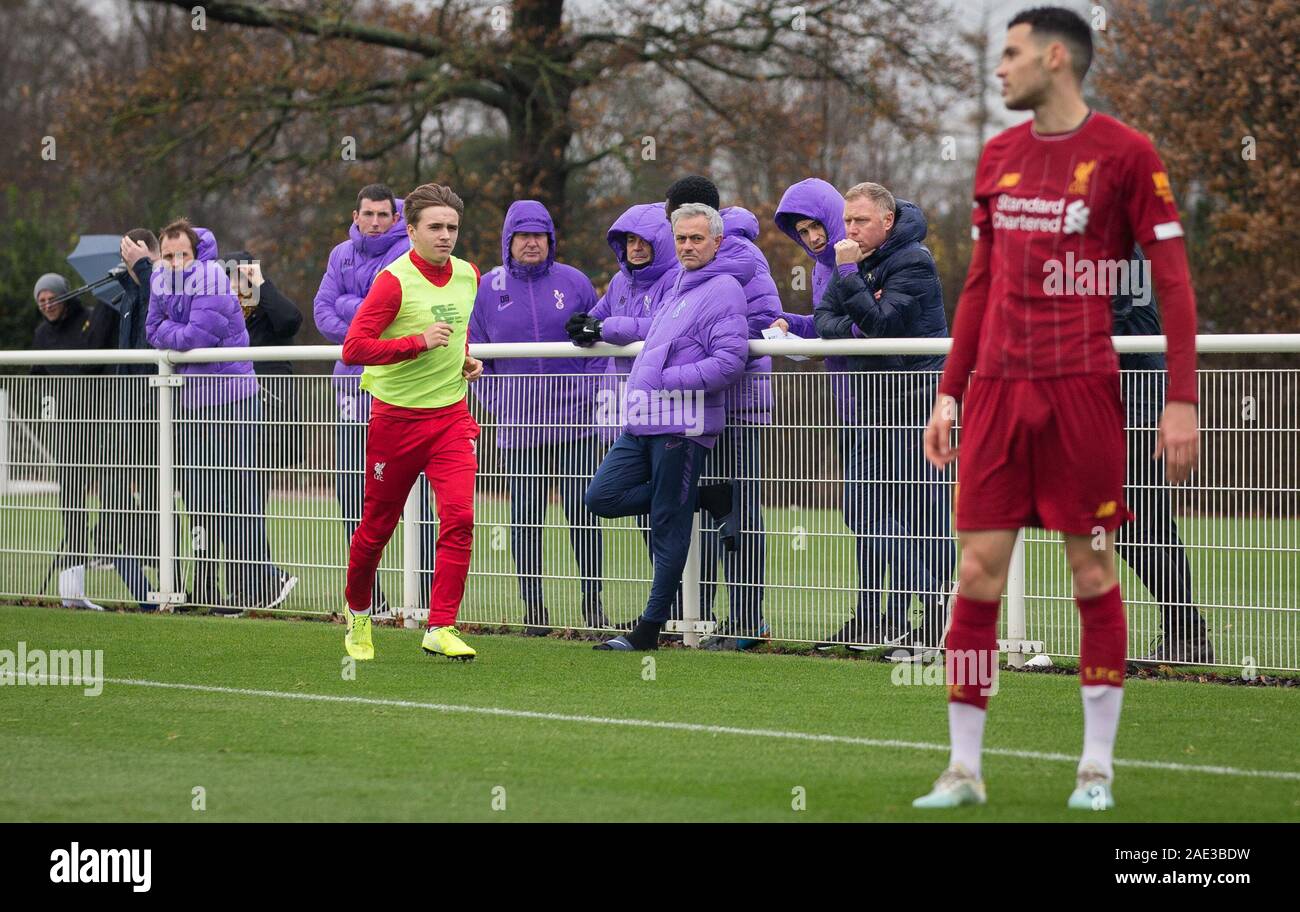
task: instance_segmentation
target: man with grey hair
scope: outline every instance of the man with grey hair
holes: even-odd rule
[[[743,285],[753,275],[735,277],[732,265],[718,262],[717,253],[723,238],[723,222],[716,209],[705,204],[685,203],[671,217],[676,254],[682,269],[651,323],[644,345],[633,363],[627,381],[623,432],[606,456],[587,489],[585,501],[592,513],[609,518],[649,514],[654,575],[646,610],[630,632],[595,646],[599,650],[654,650],[679,588],[690,544],[693,516],[699,503],[698,483],[707,453],[713,448],[725,425],[726,394],[744,374],[748,346],[747,305]]]
[[[925,426],[944,362],[942,355],[853,357],[847,363],[854,412],[845,423],[845,519],[856,536],[861,589],[854,616],[831,642],[893,643],[908,640],[913,646],[939,647],[945,621],[945,607],[955,559],[950,530],[948,493],[936,470],[927,464],[916,429]],[[898,199],[879,183],[863,182],[844,193],[845,238],[835,244],[836,266],[855,265],[854,271],[836,275],[814,310],[815,327],[822,338],[940,338],[948,336],[941,286],[933,256],[922,243],[927,233],[926,219],[917,205]],[[915,593],[922,600],[923,622],[919,630],[912,630],[906,607]],[[889,617],[880,615],[886,570],[890,587],[904,598],[889,600]]]

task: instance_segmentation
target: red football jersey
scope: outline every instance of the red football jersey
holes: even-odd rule
[[[1134,247],[1183,235],[1166,170],[1149,139],[1114,118],[1093,112],[1078,129],[1067,134],[1038,135],[1029,121],[1000,133],[986,144],[976,173],[973,218],[973,237],[991,240],[990,286],[975,368],[983,376],[1023,379],[1117,372],[1119,363],[1111,340],[1113,284],[1127,274]]]

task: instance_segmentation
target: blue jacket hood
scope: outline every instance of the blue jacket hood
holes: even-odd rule
[[[544,204],[535,200],[518,200],[511,204],[504,219],[501,241],[502,262],[512,275],[521,279],[537,279],[547,274],[556,260],[556,238],[553,221]],[[548,234],[548,251],[546,261],[535,266],[527,266],[513,262],[510,252],[513,235],[518,232],[534,232]]]
[[[892,255],[896,251],[911,244],[923,242],[928,232],[927,220],[919,206],[906,200],[896,199],[896,217],[895,224],[885,242],[869,257],[860,264],[860,268],[868,264],[876,264]]]

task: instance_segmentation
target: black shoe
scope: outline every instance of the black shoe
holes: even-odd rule
[[[718,533],[726,551],[734,553],[738,548],[739,519],[735,511],[735,503],[737,499],[734,482],[723,482],[699,486],[698,505],[708,513],[718,526]]]
[[[595,645],[593,649],[599,651],[652,651],[657,650],[659,637],[663,625],[659,623],[646,621],[643,617],[629,633],[615,637],[607,641]]]
[[[770,638],[770,629],[766,622],[762,622],[756,631],[747,625],[738,625],[733,627],[729,621],[715,627],[715,633],[701,639],[701,648],[710,651],[745,651],[760,645],[765,639]]]
[[[922,596],[923,607],[922,623],[920,627],[914,629],[911,636],[906,640],[904,645],[914,647],[922,647],[933,650],[942,648],[951,605],[955,597],[955,583],[951,588],[945,587],[945,591],[938,596],[930,594]]]
[[[881,646],[895,646],[912,635],[912,627],[902,631],[885,622],[884,618],[878,615],[867,623],[855,618],[847,622],[831,637],[814,645],[816,649],[823,650],[841,646],[845,646],[856,651],[868,651]]]
[[[269,590],[265,592],[254,607],[264,609],[272,609],[284,603],[299,581],[298,577],[290,574],[281,572],[276,574],[275,580]]]
[[[524,619],[525,628],[523,632],[527,636],[539,637],[546,636],[551,633],[551,629],[548,625],[548,611],[543,607],[526,609]]]
[[[1200,665],[1209,665],[1215,663],[1215,653],[1206,633],[1171,639],[1166,637],[1156,641],[1148,654],[1133,661],[1139,664]]]

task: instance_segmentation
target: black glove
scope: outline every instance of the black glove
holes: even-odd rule
[[[565,330],[572,340],[576,340],[582,332],[582,330],[585,325],[587,318],[587,312],[575,312],[569,318],[565,325]]]
[[[572,315],[566,324],[566,331],[575,345],[583,347],[589,347],[601,340],[601,321],[591,318],[584,311]]]

